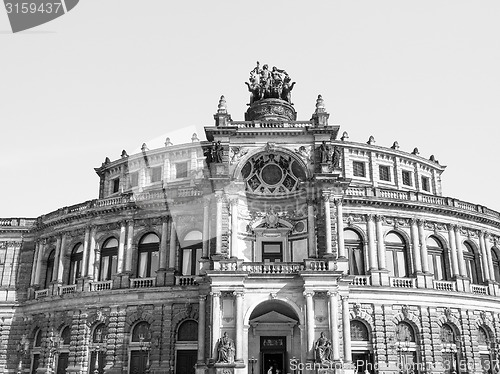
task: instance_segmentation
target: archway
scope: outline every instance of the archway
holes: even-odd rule
[[[291,372],[289,365],[290,360],[294,357],[300,357],[301,347],[301,332],[299,326],[299,317],[290,305],[281,300],[269,300],[257,305],[250,315],[249,322],[250,330],[248,336],[248,354],[250,365],[254,365],[254,373],[269,374],[275,374]],[[253,368],[249,367],[249,371]],[[254,360],[250,361],[252,357]]]

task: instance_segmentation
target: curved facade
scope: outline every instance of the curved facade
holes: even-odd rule
[[[488,208],[441,195],[441,175],[445,168],[435,160],[399,150],[396,143],[390,148],[377,146],[371,137],[367,144],[350,142],[346,133],[339,137],[339,126],[330,124],[321,96],[310,121],[299,121],[273,116],[291,105],[274,98],[257,100],[249,107],[248,121],[232,121],[221,98],[213,127],[205,128],[207,141],[199,141],[195,135],[189,144],[172,145],[168,139],[164,147],[150,151],[144,144],[141,153],[112,160],[107,159],[96,171],[100,179],[99,199],[63,208],[34,219],[0,219],[1,317],[0,332],[5,349],[0,354],[2,373],[157,373],[284,373],[329,370],[381,373],[411,372],[484,373],[496,361],[500,331],[500,214]]]

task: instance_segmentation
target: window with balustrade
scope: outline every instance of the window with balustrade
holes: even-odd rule
[[[137,277],[142,278],[152,277],[156,276],[156,272],[159,268],[159,246],[160,240],[158,236],[154,233],[150,233],[143,236],[139,242],[138,249],[138,254]]]
[[[90,354],[90,358],[89,367],[90,373],[95,374],[103,374],[104,372],[106,351],[106,327],[104,323],[98,323],[94,328],[92,334],[92,338],[90,346],[89,344]]]
[[[70,258],[69,276],[68,281],[68,285],[77,284],[77,279],[83,276],[82,272],[83,252],[83,243],[79,243],[74,246]]]
[[[180,244],[181,248],[180,251],[181,275],[195,275],[199,274],[199,262],[201,258],[202,254],[202,233],[196,230],[190,232],[186,234]]]
[[[494,279],[498,282],[500,282],[500,254],[499,256],[500,251],[498,248],[494,247],[491,250],[492,264],[493,262]]]
[[[110,238],[105,241],[100,253],[100,260],[99,281],[111,280],[113,276],[117,273],[118,251],[118,240],[115,238]]]
[[[389,275],[395,277],[408,277],[410,273],[409,271],[408,248],[407,244],[405,240],[399,233],[392,231],[387,234],[385,238],[386,254],[386,260],[387,270],[389,271]]]
[[[349,267],[349,275],[366,275],[365,259],[364,246],[363,240],[359,234],[355,230],[349,229],[344,229],[344,241],[346,250],[348,255]]]
[[[426,239],[426,243],[428,255],[428,259],[429,271],[434,275],[434,279],[439,280],[444,280],[449,279],[449,268],[447,260],[447,256],[445,256],[445,252],[444,247],[440,239],[436,237],[431,235]]]
[[[476,246],[468,241],[463,242],[463,255],[466,267],[467,275],[473,284],[481,284],[483,280],[481,268],[481,263],[478,250]]]
[[[55,259],[55,250],[52,250],[49,254],[46,264],[46,272],[44,288],[46,289],[50,287],[51,282],[54,280],[54,276],[53,271],[54,273]]]

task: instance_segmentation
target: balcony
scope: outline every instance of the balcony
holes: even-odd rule
[[[442,291],[456,291],[456,282],[452,281],[435,280],[434,279],[433,284],[434,289]]]
[[[200,277],[196,276],[176,276],[175,279],[175,285],[182,286],[194,286],[198,285],[198,280],[199,282]]]
[[[400,288],[408,288],[406,289],[416,288],[416,279],[414,278],[390,277],[390,285],[391,287]]]
[[[355,276],[353,281],[351,284],[356,287],[363,287],[370,286],[371,284],[369,275],[358,275],[356,276]]]
[[[147,278],[134,278],[130,279],[130,288],[135,288],[133,289],[142,288],[148,288],[155,287],[156,285],[156,278],[154,277],[151,277]]]
[[[59,295],[63,295],[72,294],[76,292],[77,290],[77,285],[75,284],[73,285],[59,286]]]
[[[276,263],[243,263],[241,266],[241,270],[247,272],[251,274],[295,274],[300,271],[305,270],[305,266],[301,263],[274,262]]]
[[[98,291],[111,290],[113,287],[113,281],[111,280],[107,280],[109,281],[102,281],[94,282],[90,282],[90,291],[94,291],[92,292]]]

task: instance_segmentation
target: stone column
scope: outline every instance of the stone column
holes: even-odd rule
[[[337,292],[333,291],[329,291],[328,293],[330,304],[330,322],[332,345],[332,350],[333,360],[338,361],[340,358],[340,354],[339,350],[340,344],[339,338],[338,319],[338,309],[339,305]]]
[[[328,193],[324,193],[322,197],[324,205],[325,227],[325,256],[330,256],[333,254],[332,245],[332,234],[331,219],[330,196]]]
[[[311,259],[317,257],[316,249],[315,224],[314,208],[312,199],[307,199],[308,215],[307,219],[308,229],[308,255]]]
[[[351,344],[350,327],[349,302],[348,304],[349,298],[348,296],[341,296],[342,302],[342,314],[343,330],[343,334],[344,362],[349,364],[352,360]]]
[[[159,270],[165,270],[167,267],[167,259],[168,237],[168,223],[165,217],[162,222],[161,235],[160,243],[159,262]]]
[[[66,248],[67,236],[65,233],[62,233],[61,238],[61,248],[59,258],[58,270],[56,279],[58,283],[62,284],[63,283],[64,265],[64,261]]]
[[[96,257],[96,232],[97,228],[94,226],[91,227],[90,236],[89,256],[88,273],[87,271],[88,277],[92,280],[94,280],[95,261]]]
[[[210,292],[212,300],[212,319],[211,323],[212,327],[212,351],[211,349],[213,359],[216,360],[217,358],[217,351],[216,353],[217,344],[220,338],[220,332],[221,324],[220,320],[221,316],[220,300],[221,292]]]
[[[33,286],[36,284],[36,271],[37,269],[38,257],[40,249],[40,242],[38,239],[35,244],[35,249],[33,259],[33,263],[31,276],[30,285]]]
[[[411,231],[412,249],[414,268],[415,273],[417,274],[422,272],[422,264],[420,248],[419,241],[419,237],[417,224],[417,220],[415,219],[411,219],[411,224],[410,229]]]
[[[90,227],[86,227],[85,231],[84,242],[82,260],[82,272],[81,276],[85,278],[88,274],[88,264],[89,260],[88,258],[89,254],[90,240]]]
[[[230,200],[231,214],[231,238],[230,253],[230,257],[241,258],[240,254],[238,250],[238,236],[237,238],[238,232],[238,198],[233,198]]]
[[[374,271],[378,270],[377,255],[377,251],[375,241],[375,226],[374,219],[373,215],[366,215],[367,223],[368,246],[369,265],[370,271]]]
[[[176,236],[175,225],[173,219],[171,219],[170,224],[170,234],[169,253],[169,257],[168,268],[171,269],[175,269],[176,263],[176,249],[177,251],[176,244]]]
[[[236,318],[235,322],[236,336],[236,346],[235,361],[239,362],[243,362],[243,306],[243,302],[244,292],[240,291],[235,291],[234,294],[236,298]]]
[[[313,349],[314,345],[315,333],[314,314],[313,299],[314,291],[304,291],[304,295],[306,300],[306,319],[307,341],[307,355],[309,359],[314,359],[314,354]]]
[[[126,256],[125,265],[125,271],[129,273],[132,272],[132,264],[133,248],[134,226],[134,222],[135,221],[132,220],[128,221],[127,238]]]
[[[203,199],[203,233],[202,231],[203,238],[202,257],[204,258],[208,258],[209,256],[209,239],[210,241],[209,234],[209,208],[210,202],[209,198],[205,197]]]
[[[460,236],[460,230],[458,226],[454,226],[453,228],[455,233],[455,240],[457,251],[459,270],[460,276],[465,277],[467,277],[467,273],[466,269],[465,260],[463,254],[463,249]]]
[[[127,222],[123,221],[120,224],[120,229],[119,244],[118,248],[117,269],[117,273],[121,275],[124,271],[125,265],[124,267],[125,261],[125,252],[126,228],[126,223]]]
[[[42,260],[44,255],[46,243],[45,239],[40,242],[39,247],[38,255],[36,261],[35,283],[35,285],[40,286],[41,286],[41,276]]]
[[[222,192],[218,191],[216,194],[216,246],[215,255],[221,255],[222,253],[222,218],[223,198]]]
[[[344,232],[343,211],[343,207],[342,200],[341,198],[337,198],[336,200],[335,198],[335,203],[337,211],[337,230],[338,252],[338,258],[345,258],[347,257],[345,248],[344,239]]]
[[[428,253],[424,228],[424,223],[426,223],[422,220],[417,220],[418,229],[420,242],[420,247],[422,266],[422,271],[427,274],[429,271]]]
[[[383,216],[377,215],[375,216],[376,224],[377,242],[378,262],[378,266],[379,270],[385,270],[387,265],[386,264],[386,252],[384,239],[384,235],[382,225]]]
[[[487,243],[487,241],[488,233],[484,232],[483,234],[483,238],[484,246],[486,251],[488,263],[489,270],[490,276],[490,280],[492,281],[496,281],[495,273],[493,264],[492,253],[491,248],[488,248]]]
[[[484,277],[484,281],[491,280],[489,264],[487,251],[484,238],[484,232],[480,230],[479,235],[479,244],[481,255],[481,266],[483,270]]]
[[[457,250],[454,232],[453,230],[453,226],[448,224],[447,226],[449,242],[450,253],[451,261],[451,266],[452,276],[459,276],[460,274],[458,265],[458,261]]]
[[[52,281],[57,281],[59,268],[61,249],[61,243],[62,241],[61,236],[57,236],[56,241],[56,249],[55,253],[53,270],[52,275]]]
[[[206,321],[205,323],[206,307],[206,295],[199,295],[198,298],[199,302],[198,333],[198,349],[197,358],[198,364],[203,364],[205,356],[205,329]]]

